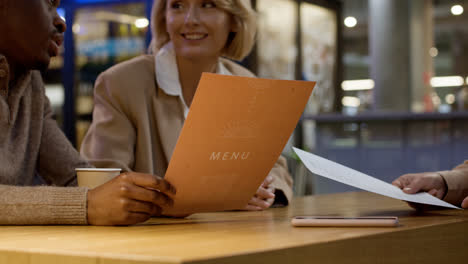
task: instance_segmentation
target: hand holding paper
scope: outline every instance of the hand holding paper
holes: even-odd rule
[[[427,193],[407,194],[397,187],[385,182],[360,172],[323,158],[296,148],[293,148],[296,153],[307,168],[313,173],[366,191],[372,192],[393,198],[411,202],[434,205],[452,208],[460,209],[460,208],[439,199]]]
[[[420,192],[427,192],[432,195],[440,199],[444,197],[447,191],[447,185],[444,180],[442,175],[436,172],[425,172],[423,173],[406,174],[401,176],[397,179],[392,182],[392,184],[398,187],[408,194],[414,194]]]

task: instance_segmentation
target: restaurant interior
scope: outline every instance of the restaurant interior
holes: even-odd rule
[[[283,151],[294,179],[294,191],[296,195],[318,194],[351,191],[356,189],[320,177],[309,172],[293,153],[292,146],[303,149],[389,182],[404,173],[425,171],[448,170],[468,158],[468,26],[468,5],[463,1],[439,0],[393,1],[363,0],[252,0],[258,15],[257,44],[249,56],[240,63],[262,78],[317,81],[317,85],[292,136]],[[99,74],[113,65],[147,52],[151,37],[149,21],[152,0],[63,0],[59,12],[67,24],[64,43],[58,57],[53,58],[48,70],[43,73],[46,89],[59,124],[70,141],[79,149],[83,138],[92,120],[94,82]]]

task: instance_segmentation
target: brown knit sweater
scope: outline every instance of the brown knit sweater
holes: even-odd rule
[[[13,86],[9,88],[9,66],[5,57],[0,54],[0,224],[22,225],[31,224],[87,224],[86,207],[87,188],[63,187],[76,185],[75,167],[89,167],[88,163],[82,159],[61,131],[52,117],[52,113],[49,101],[45,94],[43,83],[39,72],[32,71],[20,77]],[[36,177],[41,177],[49,186],[32,186]]]

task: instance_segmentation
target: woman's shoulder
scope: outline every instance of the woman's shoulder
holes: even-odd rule
[[[231,60],[225,58],[221,58],[221,62],[233,75],[237,76],[252,77],[257,77],[251,71],[237,63]]]
[[[154,75],[154,55],[141,55],[123,62],[117,64],[104,71],[101,75],[120,77],[126,79],[131,78],[138,79],[138,77],[147,74]]]
[[[143,100],[144,98],[151,97],[151,94],[156,90],[155,87],[154,56],[150,55],[142,55],[115,65],[101,73],[96,81],[95,88],[95,96],[101,94],[106,94],[114,99],[119,98],[125,101],[132,101],[128,98],[132,98],[136,100]]]

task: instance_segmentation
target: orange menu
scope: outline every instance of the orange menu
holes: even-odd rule
[[[166,215],[180,215],[201,212],[230,210],[243,208],[255,193],[279,157],[299,119],[316,82],[275,80],[203,73],[191,106],[168,167],[165,178],[177,188],[173,208],[163,210]]]

